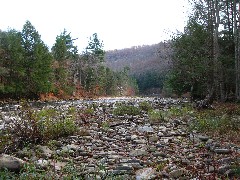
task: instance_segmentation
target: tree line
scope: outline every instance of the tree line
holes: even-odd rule
[[[126,66],[130,68],[129,74],[136,80],[138,86],[139,94],[144,95],[156,94],[160,94],[163,87],[166,75],[170,68],[171,64],[171,60],[170,58],[172,53],[171,46],[171,42],[159,42],[161,43],[151,45],[135,46],[128,48],[116,50],[107,51],[105,57],[106,61],[106,65],[115,71],[120,71]]]
[[[115,72],[105,66],[104,58],[105,54],[102,41],[100,41],[96,33],[91,36],[87,47],[84,52],[80,53],[79,54],[77,46],[74,45],[74,40],[66,30],[56,37],[56,40],[53,46],[50,50],[42,40],[40,35],[33,25],[27,20],[21,31],[10,29],[6,31],[0,31],[0,98],[38,98],[42,95],[50,95],[60,98],[78,97],[87,96],[114,95],[131,95],[136,91],[137,87],[135,81],[129,77],[127,68],[119,72]]]
[[[191,0],[193,10],[183,33],[176,35],[172,40],[173,55],[172,60],[172,71],[168,76],[167,85],[172,91],[180,95],[187,92],[191,92],[193,99],[201,99],[205,98],[208,102],[212,102],[214,99],[220,101],[235,100],[240,101],[240,3],[236,0]]]

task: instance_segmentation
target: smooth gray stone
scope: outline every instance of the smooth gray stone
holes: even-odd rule
[[[25,162],[24,161],[20,159],[6,154],[2,154],[1,156],[0,154],[0,169],[5,169],[5,168],[9,170],[10,171],[19,172],[23,166]]]

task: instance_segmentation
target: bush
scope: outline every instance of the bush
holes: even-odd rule
[[[191,123],[189,128],[192,130],[194,129],[203,132],[208,133],[219,134],[217,135],[226,134],[235,134],[239,132],[240,130],[239,107],[240,106],[235,104],[231,104],[229,105],[225,104],[223,105],[217,105],[215,109],[207,110],[209,109],[196,112],[193,114],[195,115],[193,119],[194,119]]]
[[[210,132],[214,133],[223,134],[227,133],[231,131],[239,131],[240,129],[240,125],[239,127],[240,122],[239,119],[231,117],[231,116],[224,114],[226,115],[221,116],[221,117],[203,116],[197,116],[197,118],[193,121],[191,125],[192,129],[195,129],[202,132]]]
[[[164,112],[159,110],[153,110],[148,113],[148,114],[150,122],[156,123],[157,122],[164,122],[165,120],[164,116]]]
[[[113,114],[116,115],[120,116],[127,115],[131,115],[136,116],[134,115],[139,115],[141,112],[139,108],[132,105],[119,105],[115,110],[114,108]]]
[[[69,110],[70,114],[65,115],[53,109],[49,109],[43,110],[37,113],[38,128],[40,128],[40,132],[43,138],[44,139],[49,140],[64,136],[67,136],[72,134],[76,131],[77,125],[76,127],[74,116],[72,116],[72,109],[70,108]]]
[[[5,145],[2,149],[10,148],[9,149],[14,149],[25,146],[27,144],[31,143],[35,144],[39,143],[58,138],[59,137],[71,135],[77,130],[77,126],[75,120],[76,119],[75,114],[75,109],[70,108],[68,112],[64,114],[63,112],[58,111],[54,109],[45,109],[38,111],[34,110],[24,101],[21,106],[22,107],[15,116],[16,118],[10,125],[6,126],[5,133],[1,136],[1,140],[5,140]]]
[[[143,101],[139,103],[139,105],[140,109],[147,112],[153,109],[150,103],[146,101]]]

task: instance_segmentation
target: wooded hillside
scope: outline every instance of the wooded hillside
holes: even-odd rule
[[[137,74],[146,72],[150,70],[151,71],[160,71],[164,70],[170,66],[170,58],[169,60],[171,50],[170,49],[170,44],[167,42],[160,42],[162,43],[152,45],[134,46],[130,48],[127,48],[119,50],[115,50],[107,51],[105,57],[106,62],[107,66],[111,68],[113,70],[118,71],[122,70],[126,66],[130,68],[130,74]]]
[[[163,86],[163,82],[165,78],[165,76],[171,65],[171,46],[170,42],[162,42],[158,44],[150,45],[136,46],[119,50],[115,50],[107,51],[105,56],[105,60],[108,67],[115,71],[121,71],[125,67],[129,67],[129,74],[135,78],[136,78],[139,87],[140,93],[148,93],[149,89],[157,88],[158,93]]]

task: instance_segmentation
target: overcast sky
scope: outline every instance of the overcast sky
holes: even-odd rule
[[[88,39],[95,31],[103,42],[105,50],[125,48],[145,44],[145,45],[154,44],[169,39],[170,35],[178,30],[179,31],[183,31],[187,18],[187,0],[1,0],[0,21],[0,30],[6,30],[9,28],[13,28],[20,31],[26,21],[28,19],[37,30],[41,36],[43,41],[50,47],[54,44],[57,35],[63,32],[64,28],[71,33],[72,38],[79,38],[75,43],[79,48],[80,51],[87,46]]]

